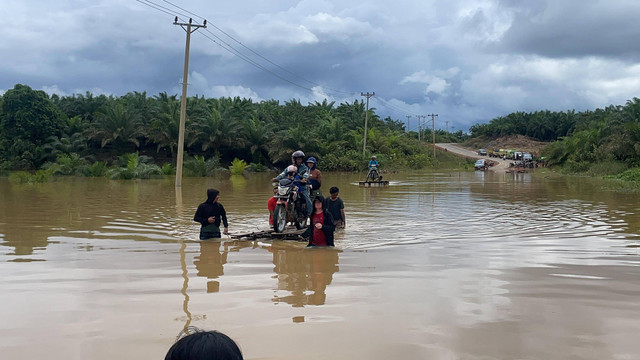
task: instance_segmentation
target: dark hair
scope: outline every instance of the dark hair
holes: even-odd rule
[[[329,191],[331,195],[332,194],[337,193],[339,192],[339,188],[334,186],[335,187],[331,187]]]
[[[242,354],[237,344],[230,338],[226,335],[217,331],[203,331],[196,328],[195,332],[181,338],[169,349],[164,360],[243,360]]]

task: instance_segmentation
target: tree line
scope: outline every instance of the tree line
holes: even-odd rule
[[[185,157],[191,160],[191,166],[208,168],[229,164],[236,158],[245,161],[255,169],[281,167],[289,163],[291,152],[301,149],[309,156],[316,156],[325,170],[359,170],[366,167],[366,159],[372,154],[378,155],[380,161],[391,166],[420,168],[434,164],[429,149],[419,142],[415,132],[406,132],[403,122],[388,117],[381,119],[371,107],[368,114],[367,153],[362,155],[366,107],[363,100],[339,103],[326,100],[304,105],[298,100],[293,99],[282,104],[277,100],[254,101],[238,97],[206,98],[202,95],[187,98],[185,140]],[[33,171],[54,164],[70,166],[74,164],[103,164],[94,166],[105,169],[119,163],[121,168],[148,161],[162,167],[162,172],[171,173],[176,159],[180,116],[180,100],[177,95],[169,95],[165,92],[150,97],[144,92],[133,92],[120,96],[93,95],[89,92],[68,96],[48,95],[42,91],[33,90],[27,85],[17,84],[0,97],[0,171],[23,170]],[[462,130],[455,134],[436,130],[437,141],[456,142],[465,139]],[[432,132],[426,131],[426,138],[430,138]]]
[[[608,174],[620,172],[632,167],[640,166],[640,99],[635,97],[622,105],[611,105],[601,109],[578,112],[572,110],[564,112],[540,111],[527,113],[515,112],[503,117],[498,117],[485,124],[476,124],[470,128],[471,137],[480,137],[495,138],[508,135],[521,134],[537,140],[552,142],[542,151],[550,165],[560,165],[572,172],[591,172]]]

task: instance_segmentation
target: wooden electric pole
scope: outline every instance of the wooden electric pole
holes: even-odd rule
[[[435,133],[434,122],[434,118],[438,116],[438,114],[432,114],[434,113],[426,115],[432,117],[432,127],[433,145],[433,149],[434,159],[436,159],[436,155],[435,138]]]
[[[175,187],[181,187],[183,164],[184,141],[184,137],[186,117],[187,82],[188,74],[189,53],[190,45],[190,37],[191,33],[196,31],[199,28],[206,28],[206,21],[205,19],[202,25],[192,24],[192,19],[190,18],[188,23],[178,23],[178,17],[176,16],[173,24],[181,26],[186,32],[186,40],[185,53],[184,68],[182,88],[181,108],[180,115],[179,133],[177,153],[176,174]]]
[[[368,91],[366,94],[361,92],[361,96],[366,96],[367,100],[366,106],[365,121],[364,133],[363,150],[363,155],[366,155],[366,151],[367,133],[368,118],[369,102],[369,98],[373,96],[375,96],[375,92],[369,93]]]

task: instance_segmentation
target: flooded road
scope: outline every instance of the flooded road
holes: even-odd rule
[[[226,239],[208,242],[197,241],[200,226],[191,220],[208,187],[221,189],[220,201],[227,210],[232,234],[267,229],[266,203],[270,195],[269,173],[225,180],[184,178],[182,193],[176,194],[172,179],[136,181],[72,178],[46,184],[12,185],[0,177],[0,352],[2,359],[161,359],[182,329],[189,325],[222,331],[238,342],[246,359],[640,359],[640,215],[640,195],[604,191],[595,180],[481,172],[416,173],[384,175],[391,183],[390,188],[357,188],[358,175],[326,173],[322,191],[337,185],[345,205],[347,228],[336,233],[336,249],[305,249],[305,242],[269,240],[245,241]]]

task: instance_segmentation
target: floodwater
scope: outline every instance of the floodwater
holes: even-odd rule
[[[267,228],[266,203],[270,195],[270,173],[229,180],[184,178],[182,192],[177,197],[172,179],[136,181],[70,178],[46,184],[14,185],[0,177],[0,359],[161,359],[186,325],[222,331],[236,340],[248,359],[640,359],[640,195],[609,192],[590,179],[472,172],[387,174],[392,186],[385,189],[362,189],[357,187],[358,175],[325,173],[323,190],[339,185],[346,208],[347,228],[336,233],[336,249],[305,249],[305,242],[271,240],[250,241],[230,240],[198,242],[199,225],[191,220],[208,187],[221,189],[221,202],[227,210],[232,234],[255,231]]]

